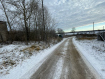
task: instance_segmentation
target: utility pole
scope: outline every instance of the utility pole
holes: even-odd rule
[[[94,21],[93,23],[93,35],[94,33]]]
[[[104,40],[105,42],[105,34],[104,25],[103,27],[103,32]]]
[[[45,41],[46,35],[45,37],[46,33],[45,35],[45,29],[44,18],[44,9],[43,0],[42,1],[42,8],[43,20],[43,41]]]

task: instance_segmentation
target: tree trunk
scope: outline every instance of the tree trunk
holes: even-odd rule
[[[26,17],[26,9],[25,4],[25,0],[23,1],[23,5],[24,9],[23,8],[24,13],[23,14],[24,18],[24,22],[26,33],[26,43],[28,46],[29,36],[28,27]]]

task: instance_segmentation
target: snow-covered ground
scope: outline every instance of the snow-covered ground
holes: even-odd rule
[[[1,44],[0,53],[0,79],[29,79],[30,75],[31,77],[32,75],[36,70],[37,72],[37,70],[47,58],[48,56],[49,55],[65,40],[67,39],[63,39],[63,41],[62,41],[55,45],[51,46],[51,48],[47,48],[50,46],[48,45],[47,45],[40,43],[41,44],[37,43],[32,43],[27,46],[24,44],[16,45],[18,44],[14,45],[15,44],[9,45],[4,45],[2,46]]]
[[[81,52],[85,57],[91,64],[99,74],[100,75],[102,79],[105,79],[105,42],[99,41],[95,40],[97,39],[91,40],[78,40],[75,38],[73,38],[73,42],[77,48],[78,49],[80,50],[80,54]]]

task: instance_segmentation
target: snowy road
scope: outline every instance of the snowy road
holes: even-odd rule
[[[69,38],[66,40],[57,48],[56,49],[53,53],[54,54],[49,55],[49,58],[48,56],[45,62],[43,62],[43,63],[38,69],[31,77],[30,79],[95,79],[95,78],[91,73],[88,68],[85,64],[80,56],[76,50],[72,42],[72,40],[73,39]]]

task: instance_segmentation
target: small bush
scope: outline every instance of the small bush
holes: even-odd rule
[[[3,66],[7,67],[8,65],[12,66],[16,64],[16,62],[12,60],[8,60],[3,62]]]
[[[37,51],[41,50],[40,47],[37,47],[36,49]]]

